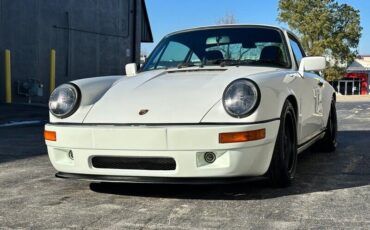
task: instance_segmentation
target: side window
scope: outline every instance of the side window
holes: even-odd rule
[[[302,58],[305,57],[305,56],[301,48],[300,49],[300,45],[294,40],[290,38],[290,43],[294,56],[296,60],[297,65],[299,66]]]
[[[180,43],[171,41],[167,46],[162,56],[157,65],[157,68],[166,67],[174,67],[183,62],[186,58],[190,50],[188,47]]]

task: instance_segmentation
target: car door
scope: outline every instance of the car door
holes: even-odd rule
[[[300,103],[300,109],[298,129],[298,137],[299,145],[307,141],[316,135],[322,130],[323,126],[323,116],[322,93],[324,80],[318,73],[310,72],[305,72],[303,77],[301,76],[299,97]],[[297,66],[299,66],[301,60],[305,55],[299,43],[293,36],[289,36],[290,43]]]

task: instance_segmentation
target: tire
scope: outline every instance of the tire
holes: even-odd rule
[[[297,123],[295,111],[292,105],[289,101],[286,101],[283,107],[279,129],[275,145],[273,154],[270,165],[268,171],[268,175],[270,180],[270,184],[274,187],[285,187],[289,186],[294,178],[296,170],[297,164]]]
[[[336,150],[337,142],[337,115],[336,111],[335,100],[332,100],[328,119],[326,127],[326,129],[324,137],[315,144],[315,150],[322,152],[332,152]]]

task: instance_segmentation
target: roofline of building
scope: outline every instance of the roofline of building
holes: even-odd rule
[[[370,72],[370,68],[347,68],[346,70],[347,74],[349,72]]]

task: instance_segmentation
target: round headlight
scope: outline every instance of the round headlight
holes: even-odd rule
[[[241,118],[245,117],[253,113],[258,106],[260,98],[260,92],[258,87],[255,83],[250,80],[246,79],[239,79],[230,83],[226,88],[223,95],[223,104],[225,109],[228,114],[234,117]]]
[[[52,93],[49,100],[49,109],[51,113],[55,116],[60,118],[64,118],[69,116],[73,114],[75,112],[79,105],[80,97],[79,89],[75,86],[71,84],[63,84],[55,89]]]

